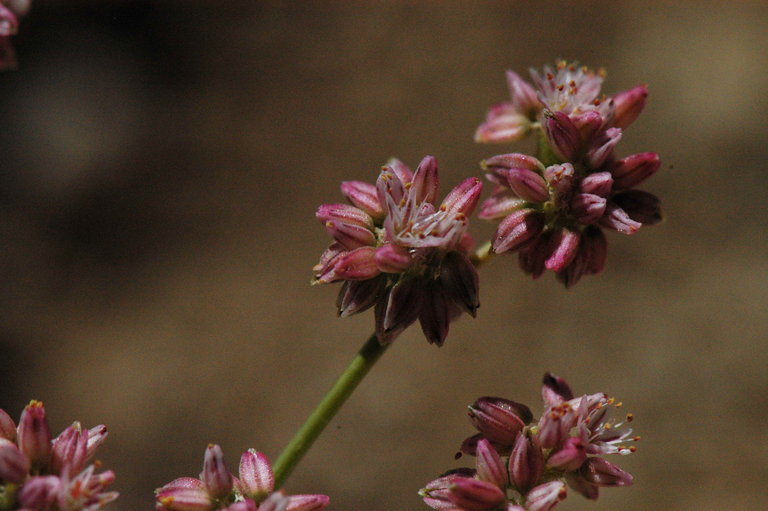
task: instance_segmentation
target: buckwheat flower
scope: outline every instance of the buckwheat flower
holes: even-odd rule
[[[520,268],[537,279],[546,270],[553,271],[567,288],[576,284],[583,275],[596,274],[603,270],[607,253],[607,242],[602,229],[606,228],[630,235],[638,231],[642,225],[654,225],[661,220],[660,201],[648,192],[630,189],[655,173],[661,163],[655,153],[642,153],[615,160],[611,154],[610,142],[605,142],[605,147],[591,154],[592,161],[566,162],[546,166],[536,158],[516,153],[497,155],[482,162],[488,179],[496,185],[492,195],[481,205],[479,217],[500,222],[491,243],[496,254],[518,252]]]
[[[429,343],[442,345],[447,335],[450,321],[465,311],[474,317],[479,306],[478,293],[478,274],[467,256],[472,243],[467,233],[468,217],[476,206],[483,185],[477,178],[468,178],[455,187],[438,206],[436,202],[439,187],[437,161],[427,155],[414,173],[396,158],[382,168],[375,186],[358,181],[342,183],[341,191],[352,204],[328,204],[320,206],[316,214],[334,240],[314,268],[315,275],[313,283],[322,284],[340,281],[342,285],[337,301],[338,315],[345,317],[374,307],[376,333],[380,342],[387,343],[418,319]]]
[[[10,430],[13,422],[5,411],[0,410],[0,495],[7,495],[14,504],[9,509],[51,511],[93,511],[102,508],[117,498],[119,493],[107,490],[116,477],[112,471],[96,472],[97,464],[86,465],[107,435],[106,427],[102,425],[89,429],[84,429],[79,422],[75,422],[52,440],[43,404],[38,401],[31,401],[23,410],[16,433]]]
[[[485,122],[478,127],[475,136],[475,141],[487,143],[509,142],[522,139],[530,133],[539,113],[542,109],[542,105],[538,98],[535,90],[518,75],[512,71],[507,71],[506,75],[511,98],[511,101],[499,103],[491,107],[487,114]]]
[[[251,449],[242,454],[239,466],[239,478],[235,478],[227,468],[221,448],[217,445],[212,444],[207,447],[204,459],[203,471],[199,478],[184,477],[176,479],[156,490],[156,509],[163,511],[211,511],[216,510],[241,511],[319,511],[328,505],[329,499],[324,495],[301,495],[287,496],[281,491],[275,491],[274,484],[275,480],[268,459],[261,453]]]

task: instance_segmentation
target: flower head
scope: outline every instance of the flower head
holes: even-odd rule
[[[242,454],[239,466],[239,478],[235,478],[225,464],[222,450],[218,445],[212,444],[207,447],[204,459],[203,470],[199,478],[184,477],[176,479],[156,490],[156,509],[163,511],[211,511],[215,510],[240,511],[319,511],[326,507],[329,501],[326,495],[312,494],[288,496],[281,490],[275,491],[274,478],[270,464],[265,455],[251,448]]]
[[[52,440],[43,404],[38,401],[31,401],[23,411],[17,428],[7,413],[0,409],[0,494],[11,495],[11,502],[16,501],[14,509],[33,509],[43,511],[94,511],[101,508],[118,497],[118,493],[107,489],[116,477],[112,471],[96,473],[97,463],[86,465],[107,435],[106,427],[102,425],[89,429],[83,428],[79,422],[75,422]]]
[[[353,205],[327,204],[320,207],[316,214],[334,240],[314,268],[316,283],[343,282],[337,302],[338,312],[341,317],[359,313],[375,305],[376,331],[381,343],[391,342],[401,332],[418,319],[429,342],[441,345],[448,332],[449,323],[463,311],[474,316],[479,305],[477,272],[467,256],[472,243],[467,233],[468,217],[476,206],[483,185],[477,178],[468,178],[454,188],[438,206],[436,202],[438,190],[438,171],[436,159],[427,155],[414,173],[400,161],[392,158],[382,169],[375,186],[357,181],[342,183],[341,190]]]
[[[566,485],[590,499],[597,499],[600,486],[630,486],[633,476],[601,457],[610,454],[630,454],[636,449],[627,445],[638,440],[626,425],[632,418],[631,413],[617,421],[610,413],[621,407],[621,403],[603,393],[592,394],[575,397],[565,380],[547,373],[541,386],[545,412],[535,421],[526,405],[500,398],[481,398],[470,407],[470,421],[480,432],[464,441],[460,451],[476,456],[476,467],[455,469],[429,483],[419,492],[426,504],[439,511],[487,511],[501,509],[520,511],[548,511],[567,496]]]

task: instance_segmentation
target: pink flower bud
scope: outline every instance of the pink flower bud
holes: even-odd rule
[[[478,442],[476,450],[477,460],[477,477],[481,480],[494,484],[502,490],[506,489],[507,485],[507,474],[506,469],[499,455],[488,440],[483,439]]]
[[[612,154],[614,148],[620,140],[622,135],[621,129],[617,128],[609,128],[598,136],[593,142],[586,155],[590,168],[596,169],[602,167]]]
[[[226,496],[231,492],[233,484],[233,478],[224,461],[222,449],[219,445],[213,444],[209,444],[206,450],[203,469],[201,479],[204,483],[209,495],[214,498],[222,498]]]
[[[543,202],[549,199],[549,194],[547,185],[543,178],[535,172],[524,168],[511,168],[506,173],[507,180],[510,188],[521,198],[531,202]]]
[[[509,215],[500,222],[493,237],[493,250],[497,253],[502,253],[508,251],[513,251],[521,248],[541,233],[545,224],[545,219],[543,214],[537,211],[530,209],[521,209]]]
[[[599,112],[592,110],[579,114],[571,114],[569,117],[578,130],[582,142],[589,142],[603,125],[603,118]]]
[[[546,268],[553,271],[559,271],[566,267],[573,260],[577,253],[580,240],[580,233],[564,228],[554,232],[550,241],[550,254],[545,263]]]
[[[197,479],[189,478],[181,478],[175,480],[160,488],[155,493],[157,502],[166,509],[173,511],[211,511],[217,507],[211,498],[203,483]]]
[[[577,193],[570,202],[571,213],[579,223],[587,225],[597,222],[604,214],[607,203],[607,199],[603,197],[589,193]]]
[[[0,438],[4,438],[13,441],[16,439],[16,425],[12,419],[4,410],[0,409]]]
[[[610,169],[614,179],[614,187],[617,189],[625,189],[635,187],[653,175],[659,168],[661,163],[657,153],[648,152],[630,155],[616,162]]]
[[[637,118],[644,108],[648,92],[646,86],[640,85],[626,91],[614,95],[612,99],[615,107],[613,125],[622,129],[627,127]]]
[[[30,468],[30,464],[28,459],[14,443],[4,438],[0,438],[0,480],[6,481],[10,483],[19,484],[23,483],[29,472]]]
[[[318,494],[303,494],[301,495],[293,495],[289,497],[289,503],[287,507],[287,511],[319,511],[325,508],[329,503],[329,496]]]
[[[344,281],[338,295],[336,304],[339,317],[347,317],[366,310],[375,304],[379,297],[383,296],[386,283],[386,279],[382,277],[359,281]]]
[[[598,172],[590,174],[583,179],[580,184],[580,192],[597,195],[601,197],[605,197],[610,193],[613,183],[613,179],[610,172],[605,171],[603,172]]]
[[[53,441],[49,466],[50,471],[55,474],[61,474],[66,465],[70,474],[77,474],[84,468],[87,457],[87,450],[89,433],[88,430],[83,431],[79,422],[75,422],[67,428]]]
[[[543,401],[549,406],[557,405],[563,402],[573,399],[574,395],[570,387],[564,379],[554,375],[551,373],[546,373],[543,378],[541,392]]]
[[[397,178],[404,187],[408,183],[410,183],[413,179],[413,174],[410,170],[402,161],[397,158],[390,158],[384,167],[390,170]]]
[[[533,119],[538,113],[542,107],[541,103],[534,88],[524,80],[516,73],[507,69],[506,74],[507,82],[513,105],[517,111]]]
[[[380,274],[375,257],[376,249],[371,246],[362,246],[340,257],[335,265],[334,270],[336,276],[344,279],[353,280],[365,280],[373,278]]]
[[[532,489],[526,496],[525,507],[527,511],[549,511],[558,503],[566,498],[567,492],[565,484],[560,481],[552,481],[538,486]]]
[[[477,177],[470,177],[458,184],[445,198],[440,207],[440,210],[449,212],[462,213],[467,216],[471,215],[475,208],[482,190],[483,184]]]
[[[432,204],[436,200],[439,187],[438,167],[436,159],[432,156],[426,156],[420,163],[413,176],[411,187],[414,198],[417,203],[427,202]]]
[[[98,425],[88,430],[88,436],[87,447],[86,460],[92,458],[98,448],[105,440],[108,434],[107,427],[104,425]]]
[[[450,488],[450,501],[465,511],[486,511],[494,509],[506,501],[506,494],[495,484],[479,480],[468,478],[460,478],[455,480]]]
[[[252,449],[249,449],[241,455],[239,467],[239,481],[237,484],[239,491],[244,495],[257,501],[261,501],[265,497],[274,490],[274,476],[269,462],[265,455]]]
[[[17,497],[19,509],[40,510],[51,509],[57,499],[62,487],[59,477],[53,476],[37,476],[29,478],[18,492]]]
[[[380,271],[386,273],[401,273],[410,267],[412,261],[409,250],[403,246],[391,243],[387,243],[376,248],[374,257],[377,266]]]
[[[580,147],[580,135],[577,128],[565,113],[561,112],[546,112],[546,116],[544,120],[545,131],[551,147],[554,153],[564,161],[571,161],[578,154]]]
[[[495,397],[482,397],[469,406],[469,417],[474,426],[489,440],[504,445],[513,445],[517,435],[532,418],[532,413],[525,405],[501,398]]]
[[[631,219],[644,225],[653,225],[661,221],[663,217],[660,205],[660,201],[654,194],[639,190],[626,190],[613,196],[612,200],[616,204],[628,214]]]
[[[593,457],[587,459],[578,472],[587,482],[600,486],[629,486],[633,484],[633,479],[632,475],[613,464],[599,457]]]
[[[357,207],[344,204],[326,204],[320,206],[316,213],[316,218],[325,224],[330,221],[355,225],[362,227],[368,230],[372,230],[374,226],[371,216]]]
[[[506,170],[513,168],[521,168],[541,172],[544,168],[542,163],[535,157],[520,153],[510,153],[493,156],[481,162],[481,167],[495,175]],[[500,179],[496,184],[505,184],[504,179]]]
[[[424,488],[419,491],[419,495],[423,497],[425,504],[434,509],[441,511],[451,509],[455,509],[455,505],[450,501],[450,489],[457,480],[473,477],[474,471],[467,469],[459,469],[446,475],[440,477],[428,483]]]
[[[327,232],[339,243],[349,250],[353,250],[360,247],[373,245],[375,242],[375,234],[369,229],[358,225],[335,221],[329,221],[325,223]]]
[[[383,207],[379,200],[376,187],[371,184],[359,181],[347,181],[341,183],[341,191],[353,205],[371,216],[374,220],[381,220],[385,214]]]
[[[537,484],[542,477],[545,465],[543,455],[537,439],[521,433],[518,435],[509,458],[508,467],[511,481],[520,492],[524,493]]]
[[[603,226],[617,231],[624,234],[630,235],[636,233],[642,225],[641,223],[634,221],[622,208],[610,201],[606,207],[606,212],[599,222]]]
[[[552,466],[561,470],[570,471],[578,469],[587,458],[587,453],[584,443],[580,437],[571,437],[565,441],[561,447],[555,452],[550,455],[547,461],[548,465]]]
[[[474,136],[475,142],[482,143],[496,143],[516,141],[523,138],[529,133],[531,122],[529,118],[522,114],[509,102],[503,102],[492,106],[487,113],[486,120],[477,129]]]
[[[508,189],[504,189],[497,192],[483,202],[480,207],[478,217],[485,220],[496,220],[504,217],[523,207],[526,201],[520,198]]]
[[[47,463],[51,448],[51,437],[42,402],[32,400],[25,408],[21,416],[18,427],[18,445],[21,450],[28,458],[33,466],[41,466]]]
[[[452,251],[446,254],[441,267],[440,277],[440,281],[445,292],[460,308],[474,317],[479,306],[478,290],[479,288],[479,277],[476,268],[466,256],[456,251]]]

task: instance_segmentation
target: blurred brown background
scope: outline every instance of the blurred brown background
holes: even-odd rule
[[[197,475],[207,442],[222,443],[233,469],[242,450],[253,446],[274,458],[372,329],[372,314],[341,320],[334,317],[335,286],[309,287],[310,272],[328,238],[312,214],[319,203],[340,201],[340,179],[374,180],[379,165],[394,154],[413,166],[425,154],[438,155],[444,192],[468,174],[480,175],[477,162],[494,154],[530,146],[478,146],[471,139],[488,106],[507,97],[503,70],[540,66],[561,57],[608,68],[607,93],[646,82],[652,92],[646,110],[619,145],[620,155],[657,150],[665,165],[643,188],[662,196],[668,220],[631,238],[611,233],[608,269],[565,292],[550,275],[534,283],[519,272],[513,258],[498,258],[482,270],[480,317],[460,319],[442,350],[426,344],[417,326],[407,331],[381,361],[288,482],[289,492],[328,492],[334,510],[426,509],[415,493],[423,484],[451,466],[459,441],[472,432],[464,407],[481,395],[502,395],[539,407],[539,380],[547,369],[567,378],[577,392],[607,391],[623,400],[643,438],[637,454],[618,461],[637,476],[634,488],[606,490],[596,504],[573,494],[559,510],[765,510],[768,472],[767,271],[766,253],[768,4],[761,2],[394,2],[109,1],[37,0],[16,39],[20,70],[0,75],[2,171],[0,186],[0,406],[16,417],[29,398],[42,399],[57,432],[72,420],[109,425],[111,435],[99,458],[118,473],[116,510],[151,509],[153,489],[180,475]],[[493,230],[477,221],[472,230],[481,239]]]

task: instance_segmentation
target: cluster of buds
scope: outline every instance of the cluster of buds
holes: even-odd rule
[[[12,69],[16,67],[16,61],[15,52],[10,40],[11,36],[16,35],[18,28],[18,19],[27,13],[30,7],[31,0],[0,0],[0,70],[7,69]]]
[[[441,346],[447,335],[450,321],[465,311],[474,316],[479,305],[477,272],[468,255],[473,242],[467,233],[468,217],[476,207],[483,184],[475,177],[464,180],[449,193],[440,205],[435,204],[438,193],[438,169],[436,159],[427,155],[414,173],[399,160],[393,158],[382,169],[375,186],[364,182],[350,181],[342,183],[341,191],[352,204],[329,204],[320,206],[316,214],[334,240],[314,268],[314,283],[343,282],[337,301],[338,314],[343,317],[358,313],[374,306],[377,337],[381,343],[390,342],[418,318],[427,341]]]
[[[88,429],[84,428],[76,421],[52,440],[43,404],[32,400],[22,413],[17,427],[8,414],[0,408],[0,511],[19,510],[58,511],[93,511],[101,508],[118,497],[118,493],[105,490],[116,478],[112,471],[96,473],[98,462],[85,466],[108,435],[106,427],[101,425]]]
[[[202,472],[199,478],[181,477],[156,490],[156,509],[160,511],[211,511],[215,510],[240,511],[319,511],[326,507],[329,501],[328,497],[320,494],[287,496],[281,491],[274,491],[275,479],[269,462],[263,454],[252,449],[248,450],[242,454],[239,467],[239,477],[234,477],[225,464],[222,449],[217,445],[209,445],[206,450]]]
[[[547,373],[541,390],[546,410],[536,422],[529,408],[522,404],[496,397],[482,397],[469,407],[469,418],[479,433],[465,440],[461,447],[462,452],[476,456],[476,467],[453,470],[429,483],[420,493],[427,505],[438,511],[548,511],[567,496],[567,486],[589,499],[597,499],[600,487],[632,485],[631,475],[600,456],[610,454],[628,454],[636,450],[626,444],[639,440],[626,425],[633,417],[628,413],[620,422],[614,422],[610,412],[622,404],[602,393],[587,395],[575,398],[568,384],[560,378]]]
[[[656,172],[660,165],[658,154],[649,152],[636,154],[619,159],[614,154],[614,148],[621,138],[623,130],[636,119],[644,107],[647,94],[646,86],[638,86],[610,97],[600,96],[604,73],[560,62],[555,69],[545,68],[543,72],[531,71],[534,87],[509,70],[507,74],[512,99],[491,108],[485,122],[477,129],[476,140],[480,142],[506,142],[518,140],[533,132],[539,133],[539,158],[517,153],[497,155],[482,162],[488,179],[496,185],[492,196],[481,205],[479,217],[500,222],[491,244],[495,253],[518,252],[520,267],[536,279],[546,270],[552,270],[566,287],[574,285],[582,276],[602,272],[606,258],[607,242],[601,228],[608,228],[626,234],[634,234],[643,225],[653,225],[661,220],[660,201],[650,193],[632,189]]]

